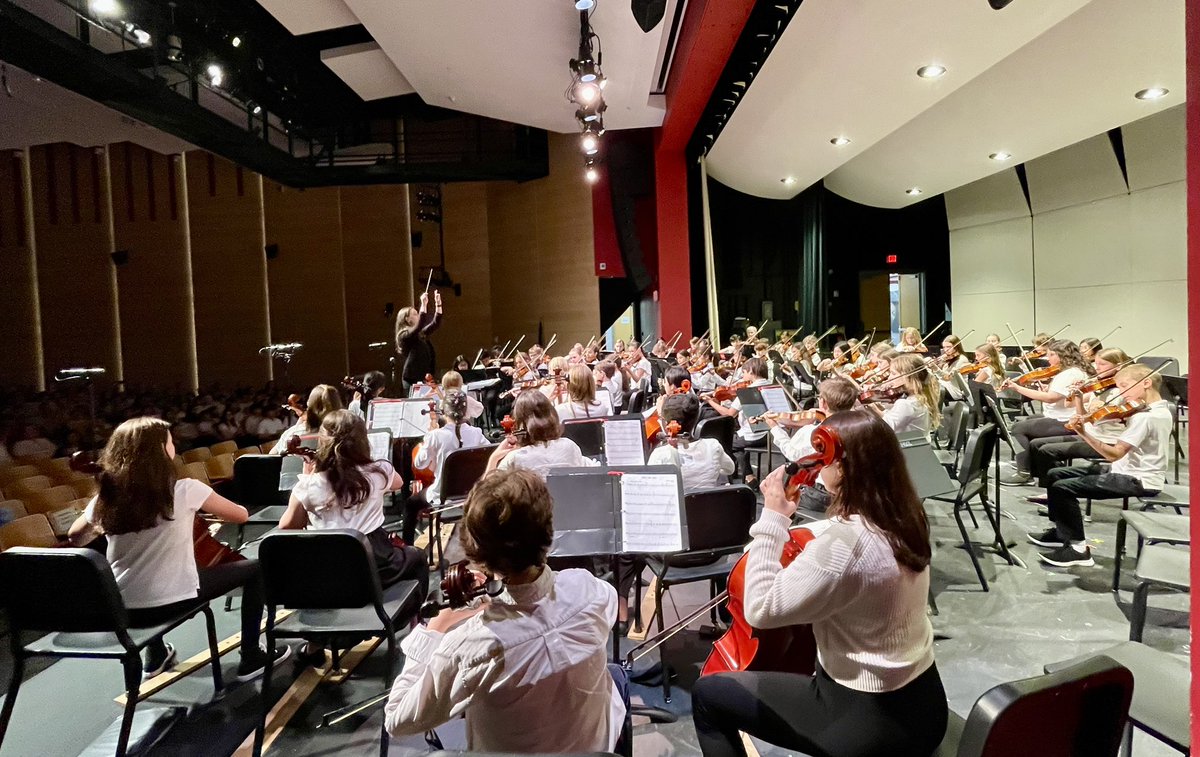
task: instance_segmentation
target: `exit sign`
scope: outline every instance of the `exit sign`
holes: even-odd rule
[[[886,255],[886,264],[896,264],[898,261],[898,256],[894,254]]]

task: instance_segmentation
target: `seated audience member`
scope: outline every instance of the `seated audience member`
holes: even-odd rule
[[[1124,393],[1123,401],[1143,401],[1147,408],[1128,417],[1125,429],[1114,443],[1104,442],[1078,422],[1079,416],[1072,419],[1072,428],[1112,467],[1108,473],[1101,473],[1095,465],[1090,468],[1062,467],[1051,470],[1048,475],[1049,487],[1047,493],[1049,516],[1054,526],[1043,533],[1027,537],[1032,543],[1053,550],[1040,556],[1047,564],[1062,567],[1095,565],[1086,541],[1078,497],[1098,499],[1147,496],[1159,493],[1164,486],[1173,420],[1168,402],[1159,394],[1160,377],[1143,364],[1132,364],[1117,373],[1117,387]]]
[[[284,431],[278,441],[271,449],[271,454],[282,454],[286,452],[288,440],[293,436],[317,435],[325,416],[332,412],[342,409],[341,396],[333,386],[322,384],[313,388],[309,394],[306,409],[303,415],[296,424]],[[259,433],[262,434],[262,423],[259,427]]]
[[[403,639],[404,664],[385,707],[385,729],[394,736],[419,734],[465,714],[468,750],[522,754],[612,751],[624,721],[624,706],[606,666],[606,646],[616,612],[613,587],[581,569],[554,571],[545,563],[553,538],[553,503],[542,479],[531,471],[517,469],[489,473],[470,491],[459,533],[468,561],[505,582],[500,596],[460,609],[447,609]]]
[[[561,421],[574,420],[612,415],[613,410],[607,401],[598,400],[593,371],[585,365],[578,364],[570,367],[567,373],[567,401],[558,404],[554,407]]]
[[[540,392],[521,392],[514,404],[512,414],[516,427],[514,434],[505,438],[498,446],[488,462],[487,470],[522,468],[531,470],[544,479],[550,469],[560,467],[594,466],[596,462],[584,456],[575,442],[563,437],[563,426],[549,399]]]
[[[25,427],[23,437],[11,445],[12,456],[16,458],[33,459],[49,459],[55,456],[58,446],[44,436],[37,426],[30,424]]]
[[[250,681],[262,675],[268,656],[258,643],[264,605],[264,591],[258,561],[250,559],[204,568],[197,568],[193,535],[194,517],[200,509],[230,523],[244,523],[249,516],[246,509],[215,493],[208,485],[195,479],[178,479],[172,461],[176,453],[168,422],[145,417],[125,421],[113,432],[100,458],[99,491],[69,529],[68,537],[72,546],[85,546],[100,536],[107,537],[106,553],[133,628],[153,626],[241,587],[241,660],[236,674],[239,681]],[[171,667],[177,654],[172,644],[159,640],[146,647],[142,677],[150,679]],[[288,645],[276,648],[277,663],[291,654]]]

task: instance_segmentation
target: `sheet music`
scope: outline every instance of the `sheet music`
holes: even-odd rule
[[[425,398],[434,396],[436,392],[436,385],[420,383],[412,386],[410,390],[410,398]]]
[[[466,387],[467,391],[479,391],[499,384],[501,380],[498,378],[491,378],[477,381],[467,382]]]
[[[606,419],[603,424],[606,464],[612,466],[645,465],[644,430],[643,424],[637,420],[636,415],[627,420]]]
[[[370,448],[370,453],[373,460],[391,461],[391,447],[392,437],[390,431],[382,429],[379,429],[368,432],[367,436]]]
[[[428,429],[429,421],[427,415],[422,414],[422,410],[428,410],[428,401],[420,401],[392,399],[388,400],[372,400],[369,405],[369,421],[368,425],[370,429],[389,429],[394,438],[408,438],[424,436]]]
[[[625,472],[620,479],[622,504],[621,511],[623,537],[622,552],[664,553],[682,550],[681,486],[679,474],[642,474]]]
[[[760,393],[764,404],[769,412],[777,412],[784,413],[792,410],[791,403],[786,392],[782,386],[764,386],[759,388]]]

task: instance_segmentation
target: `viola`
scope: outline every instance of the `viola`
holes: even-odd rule
[[[516,439],[527,435],[526,429],[517,429],[515,419],[510,415],[506,414],[499,423],[507,438]]]
[[[1026,373],[1015,379],[1016,384],[1027,387],[1031,384],[1048,380],[1059,374],[1063,369],[1061,362],[1059,365],[1046,367],[1033,370]]]
[[[817,408],[808,410],[796,411],[783,413],[777,412],[770,412],[747,419],[752,424],[768,420],[774,420],[782,425],[792,427],[799,427],[822,422],[827,418],[826,414]]]
[[[812,675],[815,669],[817,645],[809,624],[771,629],[754,629],[744,617],[745,575],[748,553],[741,556],[735,564],[728,578],[727,609],[731,617],[730,629],[716,642],[703,667],[701,675],[741,671],[763,671],[788,672]],[[835,432],[825,427],[818,427],[814,432],[812,442],[815,453],[787,466],[788,479],[785,485],[785,496],[791,501],[797,500],[801,487],[814,483],[821,468],[837,461],[843,455],[840,439]],[[802,526],[790,530],[779,559],[783,569],[790,565],[815,536],[808,528]]]
[[[431,486],[436,476],[436,472],[432,465],[434,461],[430,460],[430,467],[419,467],[416,461],[423,447],[423,443],[418,443],[413,446],[411,454],[411,465],[412,477],[414,481],[419,481],[423,487]],[[430,401],[427,408],[421,410],[423,415],[437,416],[437,403],[434,401]]]
[[[873,389],[865,391],[860,394],[858,399],[861,404],[865,404],[885,402],[894,402],[908,394],[903,388],[895,387],[896,388]]]
[[[1083,416],[1075,416],[1066,424],[1069,429],[1079,431],[1086,423],[1096,424],[1117,421],[1123,421],[1140,412],[1147,410],[1149,406],[1144,401],[1131,399],[1115,404],[1102,406],[1093,412]]]
[[[194,518],[192,539],[194,555],[197,567],[203,568],[245,560],[242,555],[214,538],[209,531],[209,523],[198,512]],[[74,471],[98,478],[103,468],[90,452],[79,451],[73,454],[69,461],[69,467]]]

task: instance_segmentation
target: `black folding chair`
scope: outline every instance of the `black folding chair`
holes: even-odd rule
[[[631,392],[626,403],[624,412],[628,414],[639,413],[645,410],[646,398],[646,394],[642,389],[638,389]]]
[[[693,434],[694,438],[710,438],[717,439],[727,454],[733,457],[733,440],[737,430],[737,419],[733,416],[720,416],[704,419],[699,421]]]
[[[498,445],[486,445],[481,447],[466,448],[453,451],[445,458],[440,475],[442,479],[441,492],[441,504],[431,509],[428,551],[431,564],[436,567],[440,566],[444,557],[444,547],[441,537],[441,525],[456,522],[462,518],[462,504],[473,486],[486,472],[487,462]]]
[[[266,720],[271,704],[269,692],[277,639],[302,638],[333,644],[333,666],[340,666],[339,644],[377,636],[382,637],[387,646],[387,661],[383,680],[386,691],[392,682],[397,655],[396,630],[417,614],[424,592],[416,581],[404,580],[382,589],[370,545],[364,535],[351,529],[281,531],[268,534],[260,544],[259,556],[264,578],[267,620],[265,633],[268,657],[262,685],[262,716],[255,730],[254,755],[261,754]],[[281,607],[297,610],[281,622],[276,623],[276,613]]]
[[[604,454],[604,432],[603,423],[600,418],[563,421],[563,436],[575,442],[579,447],[583,456],[599,460]]]
[[[1115,757],[1120,746],[1133,692],[1134,681],[1131,671],[1107,657],[1100,656],[1054,673],[998,685],[979,697],[965,721],[951,712],[945,738],[933,757],[1011,757],[1015,755],[1036,755],[1040,757]]]
[[[0,718],[0,744],[6,733],[22,681],[26,659],[33,657],[115,659],[123,664],[127,698],[114,753],[119,757],[127,752],[142,680],[141,650],[201,612],[205,616],[215,691],[218,696],[224,691],[214,616],[208,602],[199,601],[163,624],[133,629],[107,559],[93,549],[14,547],[0,555],[0,601],[7,612],[13,664],[12,676]],[[44,632],[49,634],[25,644],[21,639],[26,632]]]

